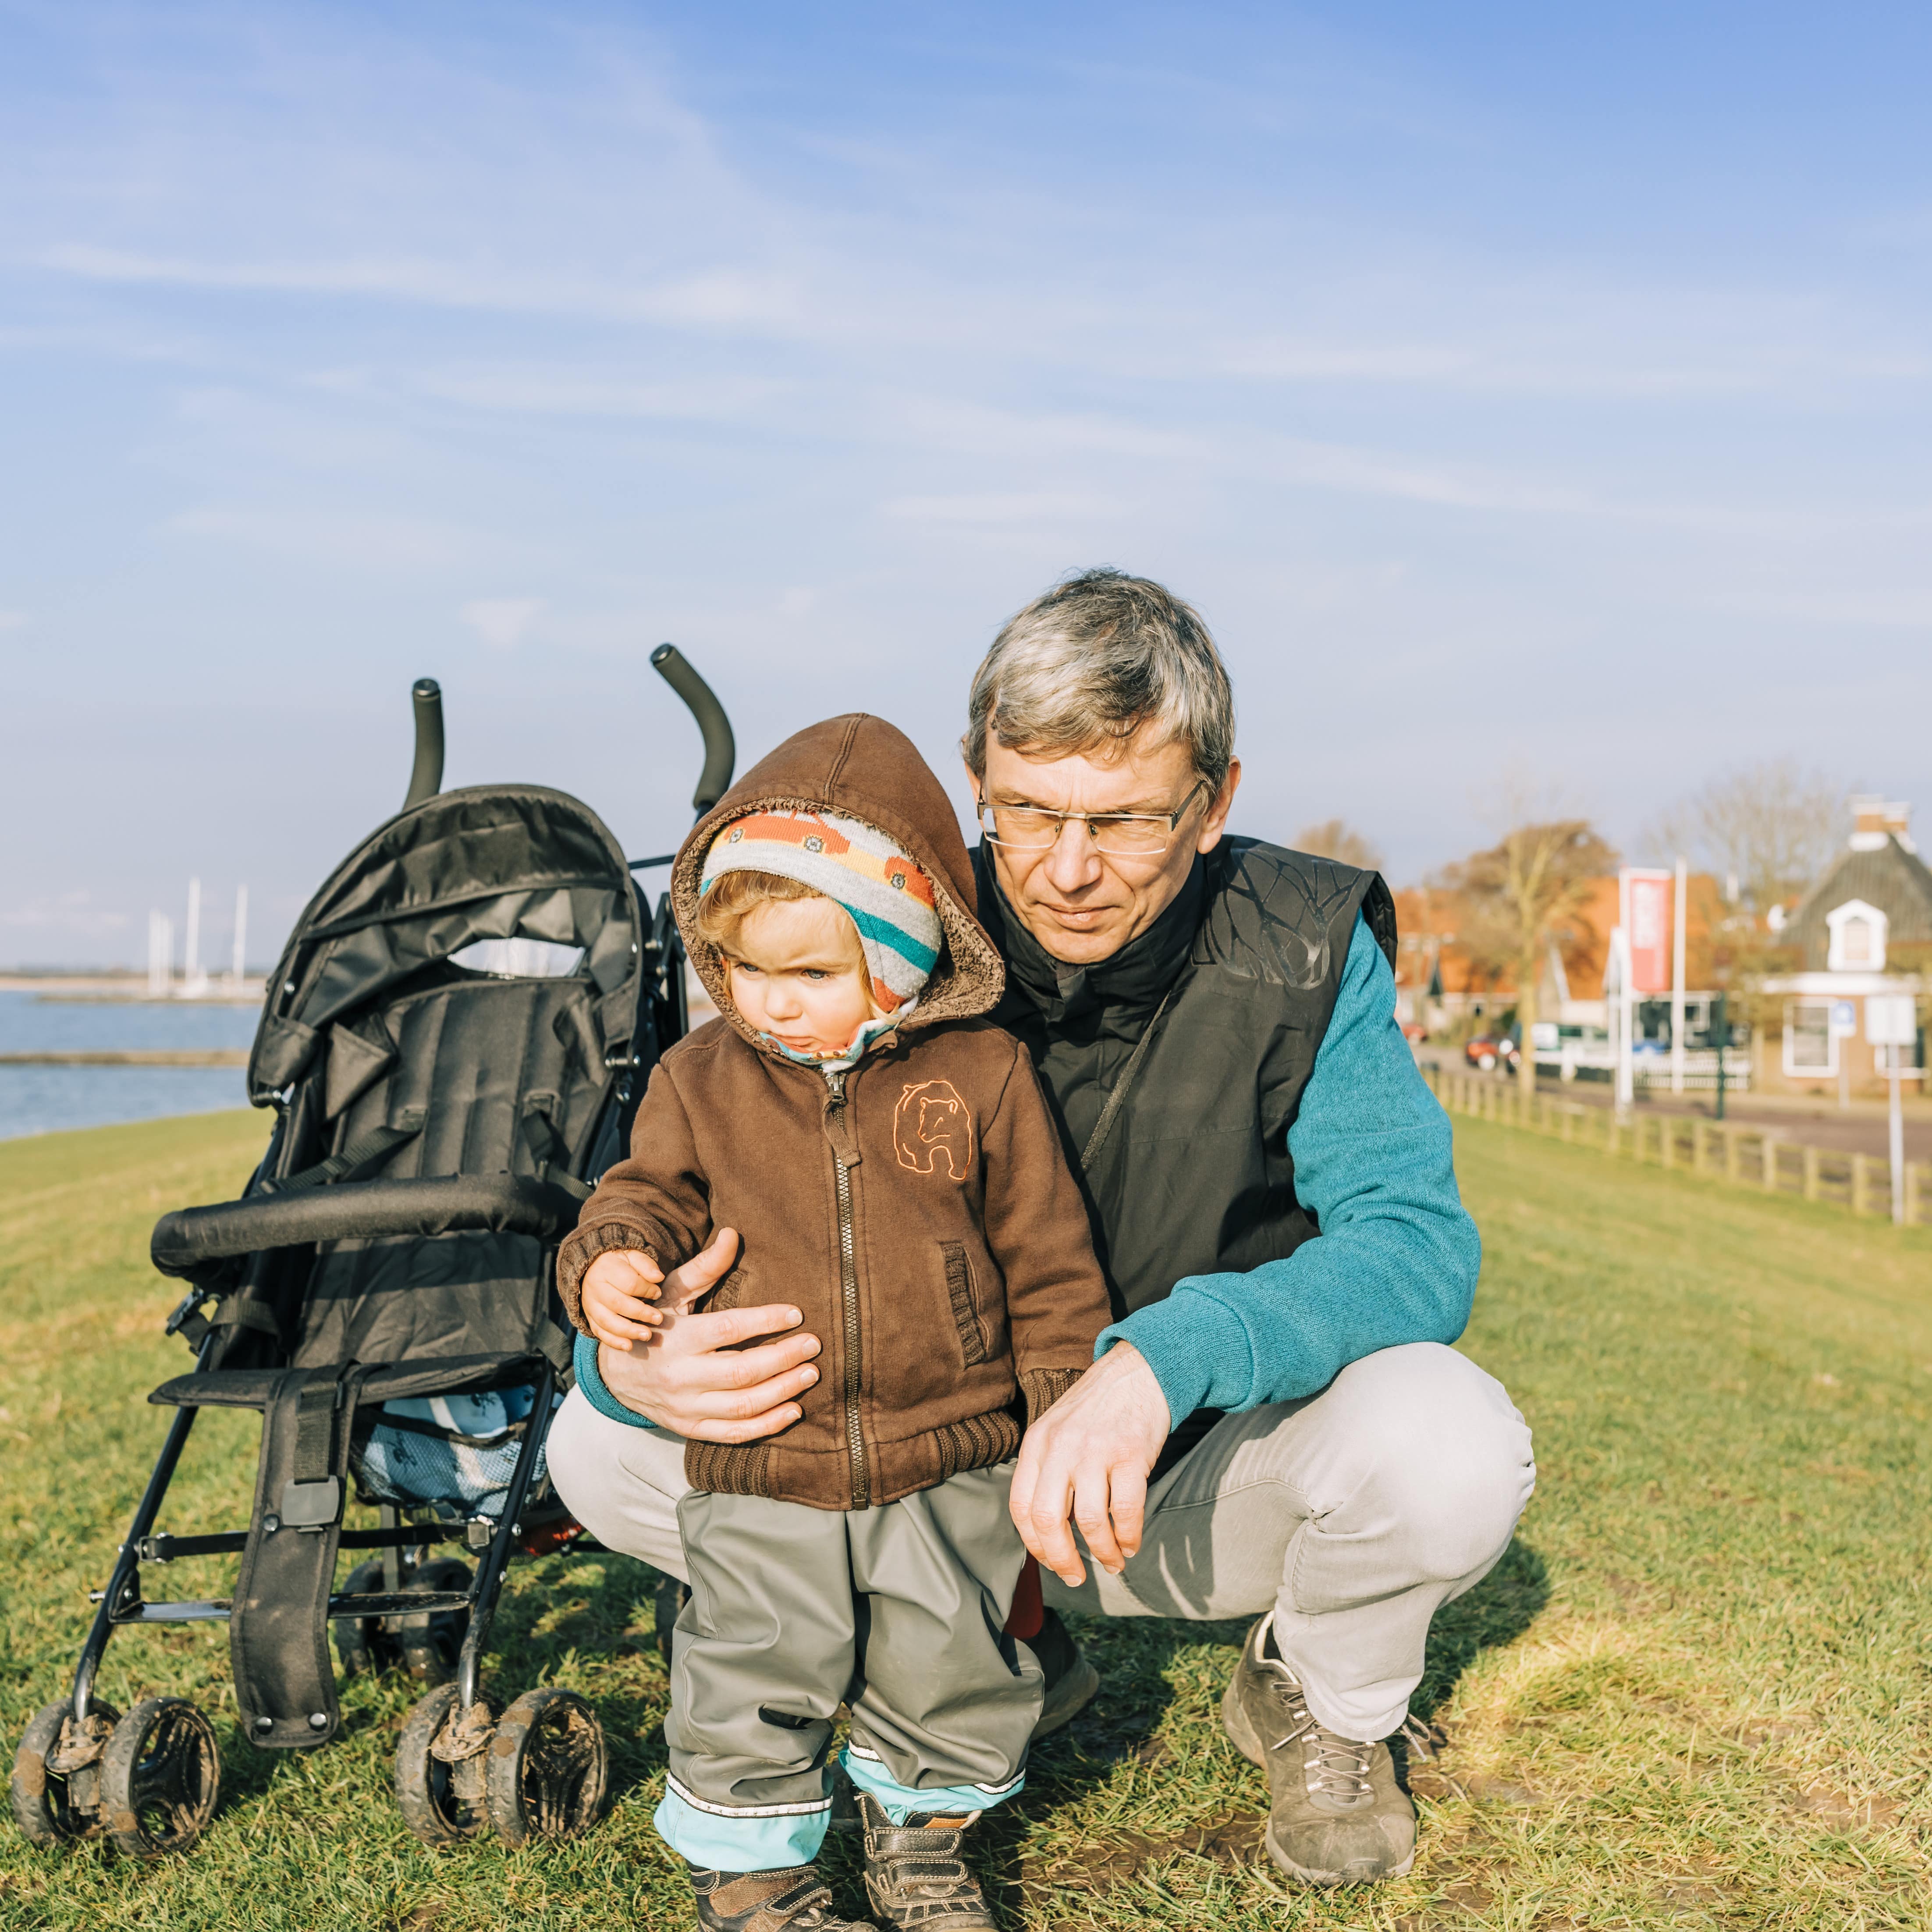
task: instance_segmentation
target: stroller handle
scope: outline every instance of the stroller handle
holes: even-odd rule
[[[684,702],[701,729],[705,753],[704,766],[692,800],[695,815],[701,818],[715,806],[730,784],[735,761],[735,740],[722,705],[707,684],[673,644],[665,642],[652,651],[650,661]]]
[[[435,679],[420,678],[411,686],[415,731],[414,764],[403,808],[405,812],[437,794],[440,789],[445,759],[445,740],[440,688]]]

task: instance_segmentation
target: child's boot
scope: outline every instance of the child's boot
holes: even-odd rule
[[[738,1873],[701,1868],[686,1862],[702,1932],[876,1932],[868,1922],[850,1921],[833,1911],[831,1895],[811,1864],[788,1868]]]
[[[882,1922],[897,1932],[995,1932],[995,1922],[961,1854],[965,1830],[980,1814],[950,1817],[915,1813],[904,1826],[894,1825],[876,1798],[861,1790],[857,1798],[864,1831],[866,1886],[874,1910]]]

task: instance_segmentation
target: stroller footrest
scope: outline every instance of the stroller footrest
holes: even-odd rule
[[[353,1414],[369,1370],[353,1366],[280,1371],[266,1401],[253,1520],[240,1565],[230,1622],[231,1658],[238,1704],[251,1742],[266,1748],[302,1748],[326,1742],[338,1726],[339,1710],[326,1630]],[[295,1516],[285,1522],[282,1510],[291,1504]]]

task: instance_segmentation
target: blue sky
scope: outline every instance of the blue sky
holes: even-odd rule
[[[634,850],[663,849],[686,823],[696,739],[644,658],[669,637],[712,676],[749,752],[834,710],[875,709],[948,758],[970,670],[1001,619],[1064,570],[1103,560],[1164,578],[1208,616],[1236,674],[1248,779],[1237,826],[1275,838],[1339,812],[1373,837],[1403,881],[1481,842],[1508,784],[1561,790],[1632,851],[1657,808],[1731,764],[1784,753],[1932,810],[1932,13],[1904,6],[1301,7],[0,4],[0,962],[139,960],[148,912],[203,878],[218,951],[235,884],[250,884],[261,957],[345,849],[398,802],[408,769],[407,683],[426,672],[446,686],[453,783],[528,778],[580,792]]]

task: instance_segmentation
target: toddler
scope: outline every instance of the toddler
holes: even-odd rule
[[[1024,1048],[982,1018],[1001,992],[1003,966],[976,917],[972,869],[950,802],[910,742],[883,720],[855,715],[808,728],[762,761],[693,830],[673,872],[672,904],[694,963],[722,1016],[670,1048],[652,1074],[626,1160],[604,1174],[558,1257],[559,1290],[581,1330],[620,1348],[650,1337],[663,1279],[720,1234],[736,1231],[738,1258],[708,1306],[794,1303],[824,1348],[798,1419],[774,1437],[741,1445],[689,1442],[679,1525],[693,1592],[673,1635],[670,1777],[655,1822],[688,1865],[701,1928],[826,1932],[842,1927],[812,1866],[830,1816],[826,1761],[836,1712],[850,1707],[849,1772],[866,1829],[867,1889],[886,1924],[963,1932],[994,1924],[959,1856],[964,1828],[1019,1788],[1042,1693],[1038,1664],[1003,1630],[1025,1554],[1006,1504],[1021,1430],[1072,1384],[1111,1315],[1084,1210]]]

